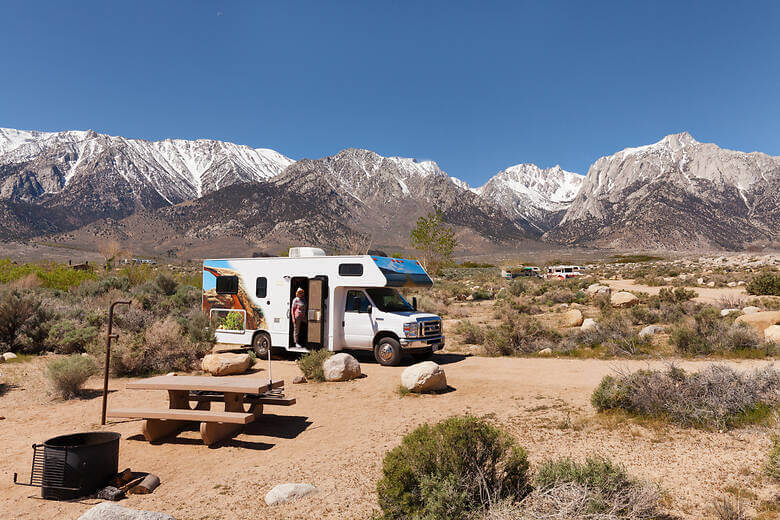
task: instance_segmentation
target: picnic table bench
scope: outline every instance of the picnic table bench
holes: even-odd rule
[[[268,381],[249,377],[175,376],[159,376],[128,383],[127,389],[167,390],[169,395],[169,409],[133,408],[113,408],[106,413],[108,417],[144,418],[142,432],[146,440],[151,442],[178,433],[190,422],[200,422],[200,433],[204,443],[210,445],[234,435],[245,425],[255,421],[262,413],[264,405],[289,406],[295,404],[295,399],[271,392],[284,386],[283,380]],[[211,410],[211,402],[224,402],[224,411]],[[196,403],[195,409],[191,407],[190,402]]]

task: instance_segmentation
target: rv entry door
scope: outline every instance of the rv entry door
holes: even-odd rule
[[[308,343],[310,348],[321,348],[324,344],[325,304],[325,300],[327,293],[327,281],[322,277],[309,279],[308,310]]]

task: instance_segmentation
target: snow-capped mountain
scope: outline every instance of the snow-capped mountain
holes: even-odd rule
[[[157,142],[98,134],[92,131],[38,132],[0,128],[0,165],[5,167],[0,176],[0,199],[31,201],[45,195],[53,195],[66,191],[82,177],[105,174],[107,184],[125,184],[141,203],[151,195],[171,204],[193,199],[236,182],[255,182],[264,181],[278,174],[294,161],[271,149],[257,149],[225,142],[210,140],[165,140]]]
[[[560,220],[575,198],[584,179],[581,175],[563,170],[559,165],[545,170],[533,164],[519,164],[501,171],[493,177],[484,185],[473,190],[483,198],[496,204],[511,220],[521,219],[530,223],[541,234],[555,226]]]
[[[780,227],[780,158],[757,152],[748,153],[723,149],[712,143],[700,143],[686,132],[667,136],[653,144],[624,150],[597,160],[590,168],[578,195],[557,227],[547,233],[546,238],[565,243],[585,243],[626,248],[630,247],[679,249],[720,247],[738,248],[753,242],[770,242],[778,239]]]

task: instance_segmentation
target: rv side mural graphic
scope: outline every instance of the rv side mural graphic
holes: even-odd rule
[[[212,320],[216,328],[226,330],[240,330],[244,328],[250,330],[267,329],[266,321],[261,308],[253,303],[244,281],[237,271],[233,269],[228,261],[207,261],[203,267],[203,310]],[[217,277],[234,277],[238,278],[238,288],[236,294],[217,294]],[[219,310],[228,310],[245,311],[233,313],[227,312],[217,312],[211,313],[212,309]],[[238,323],[243,321],[244,313],[246,318],[246,323]]]

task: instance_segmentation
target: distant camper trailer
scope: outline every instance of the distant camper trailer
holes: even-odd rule
[[[557,265],[553,266],[549,266],[545,275],[546,278],[551,279],[565,279],[583,275],[585,274],[585,267],[576,265]]]
[[[426,357],[445,346],[441,317],[417,311],[415,299],[410,305],[397,290],[402,287],[432,287],[433,281],[418,261],[370,255],[350,256],[328,256],[319,248],[290,248],[289,257],[211,259],[203,261],[203,309],[216,329],[215,335],[219,342],[251,346],[259,356],[265,356],[270,348],[282,348],[288,351],[303,352],[322,348],[332,351],[347,350],[372,350],[377,361],[384,365],[398,365],[404,351],[418,357]],[[305,336],[300,348],[295,346],[290,306],[298,289],[303,289],[307,306]]]
[[[521,267],[506,268],[502,269],[501,276],[507,279],[512,279],[520,277],[541,277],[541,271],[539,267],[533,266],[519,266]]]

